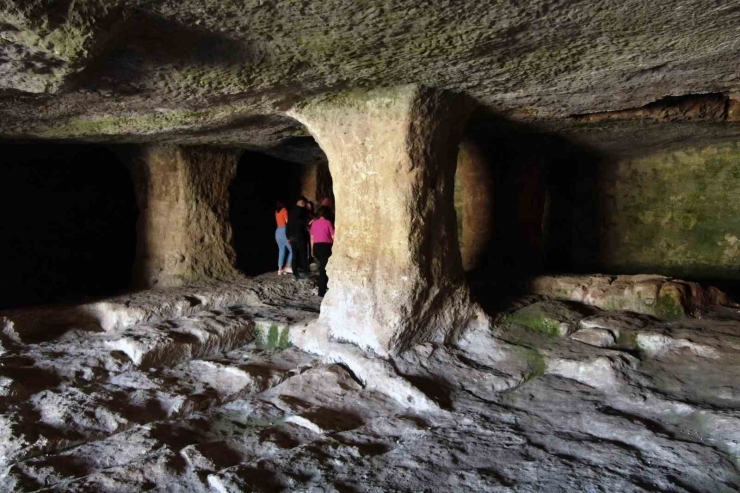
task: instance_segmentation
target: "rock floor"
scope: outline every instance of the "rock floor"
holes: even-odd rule
[[[141,293],[110,301],[96,331],[86,321],[66,331],[43,329],[56,325],[50,309],[45,318],[22,312],[5,313],[0,360],[0,491],[326,491],[349,492],[372,491],[739,491],[740,479],[740,311],[721,307],[701,318],[668,323],[642,315],[605,311],[532,298],[520,302],[528,311],[563,319],[556,332],[526,326],[519,314],[500,318],[493,331],[469,331],[453,347],[426,343],[388,362],[391,372],[379,382],[363,381],[349,366],[287,347],[288,331],[300,330],[317,317],[319,299],[310,293],[311,286],[271,275],[230,285],[212,285],[153,293]],[[426,399],[425,406],[397,391],[399,385],[412,388]]]

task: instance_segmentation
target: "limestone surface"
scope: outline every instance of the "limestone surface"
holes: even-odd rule
[[[136,285],[143,287],[171,287],[198,280],[234,278],[236,274],[231,225],[229,219],[229,188],[236,174],[239,152],[206,148],[186,148],[175,146],[145,146],[133,156],[131,165],[135,191],[140,212],[137,227],[137,254],[135,259],[134,274]]]
[[[458,146],[469,108],[465,100],[450,94],[408,85],[403,88],[365,92],[312,101],[291,111],[291,115],[303,122],[327,155],[332,176],[336,203],[336,243],[327,270],[330,280],[330,289],[322,304],[321,321],[330,327],[330,337],[351,342],[382,354],[435,338],[448,338],[481,315],[471,301],[464,280],[453,205],[454,177]]]
[[[678,277],[689,277],[704,279],[736,279],[740,271],[740,235],[738,229],[740,206],[735,198],[740,179],[739,148],[737,143],[718,146],[711,146],[701,149],[684,149],[679,152],[660,154],[603,166],[603,177],[600,184],[602,217],[601,235],[603,267],[607,272],[625,271],[650,272],[659,269],[661,273]]]
[[[331,361],[332,354],[309,354],[294,347],[259,346],[255,322],[288,327],[291,341],[316,317],[319,299],[309,293],[310,286],[270,275],[248,281],[257,296],[217,308],[205,304],[184,314],[160,314],[104,333],[78,329],[72,323],[65,333],[33,340],[16,333],[7,323],[0,336],[0,491],[171,491],[210,492],[323,490],[328,491],[635,491],[737,491],[740,487],[740,319],[736,309],[716,308],[701,318],[666,323],[651,317],[581,306],[523,299],[511,311],[537,304],[532,310],[558,312],[583,329],[597,327],[620,334],[617,346],[596,348],[575,336],[557,337],[508,324],[470,328],[454,344],[422,343],[388,359],[379,359],[350,345],[332,342],[333,355],[343,355],[343,361]],[[152,292],[161,303],[175,305],[184,292],[182,288]],[[145,311],[154,307],[138,294],[128,300]]]
[[[387,4],[334,0],[308,4],[295,0],[229,2],[218,0],[80,0],[73,2],[50,0],[6,0],[0,7],[2,46],[0,134],[5,136],[192,143],[216,143],[269,148],[291,137],[307,135],[298,125],[277,115],[295,102],[317,93],[418,83],[467,93],[489,110],[517,119],[600,137],[583,139],[606,145],[604,130],[624,134],[607,142],[629,148],[625,135],[660,144],[654,128],[628,122],[569,121],[570,115],[638,108],[669,96],[738,93],[740,86],[736,71],[737,11],[729,4],[704,0],[610,1],[603,2],[505,1],[492,5],[478,1],[440,2],[399,1]],[[667,130],[659,124],[657,132],[683,138],[738,137],[737,127],[689,123],[686,127]]]
[[[487,157],[475,142],[469,139],[465,139],[460,144],[455,177],[455,206],[458,213],[458,226],[461,254],[465,271],[471,270],[478,266],[480,259],[487,247],[494,230],[494,177]]]
[[[650,275],[620,276],[595,275],[593,276],[542,276],[532,279],[528,284],[528,292],[552,297],[557,299],[574,301],[608,310],[622,310],[651,315],[668,320],[697,315],[712,306],[732,303],[723,292],[713,287],[705,288],[696,283],[677,280],[662,276]]]

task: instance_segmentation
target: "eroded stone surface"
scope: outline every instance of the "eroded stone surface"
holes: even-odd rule
[[[587,344],[599,347],[610,347],[615,345],[618,336],[614,334],[614,332],[607,329],[593,328],[583,328],[575,332],[571,337],[574,339]]]
[[[137,254],[134,267],[135,282],[142,287],[172,287],[199,280],[234,278],[237,273],[234,267],[236,255],[232,245],[232,232],[229,217],[229,188],[236,174],[239,155],[237,151],[169,146],[146,146],[133,158],[132,171],[136,196],[140,211],[137,227]]]
[[[93,0],[70,5],[58,4],[51,2],[4,2],[0,9],[4,25],[0,34],[3,40],[0,54],[3,63],[0,72],[0,87],[30,93],[54,93],[60,91],[63,86],[76,73],[84,69],[92,57],[100,53],[107,40],[120,34],[118,29],[123,23],[123,16],[118,3]]]
[[[465,100],[446,93],[413,86],[398,89],[354,93],[310,103],[291,110],[291,114],[305,124],[327,155],[334,185],[337,236],[333,254],[327,269],[330,289],[322,304],[321,321],[330,327],[330,337],[351,342],[382,354],[403,349],[436,336],[444,338],[468,324],[477,315],[465,284],[456,233],[453,200],[455,166],[459,141],[469,109]]]
[[[146,290],[79,305],[59,305],[0,311],[0,318],[3,322],[2,337],[11,342],[21,343],[36,339],[52,337],[71,329],[75,329],[115,333],[136,325],[158,324],[171,319],[184,318],[205,310],[218,311],[237,306],[249,306],[256,310],[253,314],[258,319],[268,319],[282,323],[296,320],[298,313],[305,311],[318,313],[318,306],[315,299],[303,297],[304,285],[282,278],[277,283],[271,274],[254,278],[236,277],[228,282],[204,281],[189,284],[183,287],[158,290]],[[279,313],[275,312],[274,306],[281,306]]]
[[[178,362],[155,358],[147,369],[111,351],[91,351],[97,340],[124,335],[75,332],[45,342],[25,343],[16,337],[3,339],[4,354],[0,355],[0,461],[0,490],[120,491],[175,488],[185,491],[367,490],[372,491],[603,490],[618,491],[736,491],[740,486],[740,389],[740,319],[735,309],[723,308],[699,318],[666,323],[650,317],[603,311],[573,321],[579,326],[601,326],[636,335],[635,341],[661,341],[640,351],[593,347],[568,337],[551,337],[531,331],[525,335],[507,327],[477,327],[462,334],[455,345],[424,343],[388,359],[378,359],[344,343],[326,347],[346,359],[335,364],[295,349],[261,351],[251,343],[231,351],[217,351]],[[176,331],[178,326],[211,330],[234,325],[265,307],[244,305],[214,313],[208,310],[150,325],[147,332]],[[290,305],[311,300],[307,285]],[[279,284],[285,281],[272,275],[269,282]],[[583,314],[597,309],[582,307]]]
[[[698,314],[709,307],[725,304],[729,302],[725,294],[713,287],[704,288],[698,284],[655,275],[615,276],[595,275],[593,276],[542,276],[529,281],[528,288],[530,292],[565,300],[575,301],[608,310],[622,310],[651,315],[670,320]]]
[[[294,0],[264,2],[255,0],[238,4],[220,1],[102,1],[50,2],[14,0],[2,4],[3,59],[2,86],[10,91],[3,102],[2,135],[97,139],[102,135],[124,141],[170,141],[269,146],[293,136],[305,134],[298,125],[266,116],[312,94],[354,87],[392,86],[418,82],[468,93],[489,109],[530,121],[554,120],[561,130],[571,115],[640,107],[668,96],[739,92],[735,61],[737,11],[701,0],[607,3],[534,1],[523,5],[507,1],[493,6],[469,0],[428,7],[409,0],[386,6],[336,0],[308,6]],[[702,138],[737,136],[737,128],[692,124],[671,134],[677,137]],[[654,131],[632,124],[612,129],[643,140],[661,141]],[[574,122],[572,131],[602,137],[588,141],[605,143],[601,123]],[[623,136],[608,140],[623,147],[635,146]]]

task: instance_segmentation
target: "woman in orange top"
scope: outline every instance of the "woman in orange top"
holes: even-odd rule
[[[292,257],[292,249],[286,235],[286,227],[288,220],[288,212],[283,202],[278,201],[276,205],[275,217],[277,226],[275,237],[279,249],[278,264],[278,275],[286,274],[290,274],[293,272],[291,267]],[[287,262],[284,262],[285,258],[285,248],[288,252]]]

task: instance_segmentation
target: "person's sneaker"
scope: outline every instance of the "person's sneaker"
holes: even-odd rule
[[[283,269],[283,274],[293,274],[293,271],[291,267],[287,267]]]

